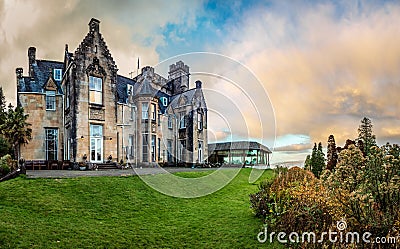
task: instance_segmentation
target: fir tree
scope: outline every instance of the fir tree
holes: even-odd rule
[[[2,87],[0,87],[0,124],[4,123],[5,116],[6,110],[6,102]]]
[[[337,163],[338,158],[338,154],[336,146],[335,139],[333,135],[330,135],[328,139],[327,152],[327,169],[333,171]]]
[[[361,120],[361,123],[358,129],[358,136],[357,141],[361,141],[363,145],[363,147],[359,149],[363,149],[362,151],[365,156],[368,156],[370,152],[370,148],[373,146],[376,146],[376,136],[373,134],[372,129],[373,127],[372,122],[369,118],[365,117]]]
[[[310,170],[318,179],[321,173],[325,168],[325,156],[322,150],[322,144],[321,142],[317,145],[315,142],[313,147],[311,157],[307,156],[305,163],[305,165],[306,169]]]
[[[304,163],[304,169],[310,171],[311,171],[311,156],[309,155],[308,154]]]

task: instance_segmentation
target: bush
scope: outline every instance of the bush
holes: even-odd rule
[[[263,217],[266,224],[274,231],[284,232],[287,234],[294,232],[300,233],[312,231],[318,235],[329,230],[334,230],[333,223],[340,219],[341,207],[339,203],[334,201],[330,198],[327,190],[317,178],[310,172],[297,167],[293,167],[286,172],[279,172],[276,177],[271,183],[265,182],[260,184],[258,193],[250,195],[251,206],[253,210],[258,217]],[[308,248],[313,245],[307,245]]]
[[[272,214],[274,210],[273,211],[275,201],[274,197],[271,192],[270,188],[272,184],[272,182],[270,182],[264,181],[260,183],[258,192],[254,194],[250,194],[250,197],[251,207],[257,217],[261,217],[265,219],[268,215]]]
[[[12,154],[12,148],[6,140],[1,136],[0,137],[0,157],[4,156],[8,154]]]
[[[400,200],[400,163],[398,154],[391,145],[386,145],[381,148],[374,146],[370,148],[370,152],[368,156],[364,158],[361,151],[352,144],[347,149],[340,152],[339,157],[339,161],[334,172],[325,172],[323,177],[325,186],[330,189],[331,198],[343,203],[346,208],[343,209],[344,215],[349,218],[355,231],[361,231],[366,229],[374,235],[379,237],[386,236],[394,232],[399,216],[400,210],[399,206]]]
[[[4,156],[0,158],[0,176],[4,176],[8,174],[11,170],[10,166],[12,165],[12,161],[11,156],[7,154],[7,155]]]

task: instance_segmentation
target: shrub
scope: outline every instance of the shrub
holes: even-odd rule
[[[272,183],[273,182],[270,182],[264,181],[260,183],[258,192],[254,194],[250,194],[250,199],[251,207],[257,217],[261,217],[265,219],[269,214],[273,213],[273,207],[274,199],[272,195],[271,196],[271,191],[270,187]]]
[[[396,222],[399,218],[400,188],[400,163],[398,155],[391,152],[397,152],[389,144],[380,148],[374,146],[370,148],[370,152],[368,156],[364,158],[362,152],[355,145],[350,145],[348,148],[340,152],[339,159],[335,172],[325,171],[323,177],[324,184],[330,191],[330,198],[342,203],[343,209],[343,215],[347,217],[351,224],[354,231],[362,231],[367,230],[375,236],[383,237],[393,233],[396,226]]]
[[[288,233],[295,232],[300,233],[313,231],[317,235],[335,228],[333,223],[340,219],[342,212],[340,203],[331,199],[327,190],[322,184],[323,183],[310,172],[297,167],[293,167],[286,172],[279,173],[274,180],[270,183],[265,182],[260,184],[258,193],[250,195],[251,205],[256,215],[264,218],[266,225],[276,231]],[[307,243],[307,247],[313,246]]]
[[[12,161],[11,156],[7,154],[7,155],[4,156],[0,158],[0,176],[4,176],[8,174],[10,171],[11,170],[10,165],[12,165]]]

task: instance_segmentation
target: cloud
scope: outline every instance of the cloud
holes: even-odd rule
[[[284,146],[274,148],[274,152],[277,151],[281,152],[290,153],[297,152],[295,153],[302,152],[306,152],[310,151],[311,148],[312,150],[313,144],[309,143],[306,144],[302,143],[300,144],[292,144]]]
[[[240,23],[231,27],[231,32],[220,48],[224,53],[240,60],[250,67],[262,81],[270,97],[275,110],[278,136],[285,134],[308,134],[314,142],[326,142],[329,135],[334,133],[338,144],[342,144],[348,138],[355,138],[360,119],[365,116],[372,117],[377,136],[389,136],[388,129],[392,130],[400,125],[400,98],[395,97],[400,90],[400,29],[398,24],[400,20],[400,8],[398,4],[389,2],[382,4],[370,2],[361,2],[358,7],[344,2],[334,3],[326,2],[309,4],[302,2],[290,2],[291,8],[286,8],[288,3],[279,1],[268,8],[254,8],[245,15]]]

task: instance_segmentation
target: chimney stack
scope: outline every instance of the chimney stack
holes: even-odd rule
[[[17,79],[21,79],[23,75],[23,68],[16,68],[16,75]]]
[[[196,85],[196,89],[201,89],[202,87],[202,82],[199,80],[198,79],[195,83]]]
[[[32,77],[33,77],[33,69],[32,65],[35,64],[36,64],[36,48],[34,47],[29,47],[28,52],[29,71],[29,76]]]

